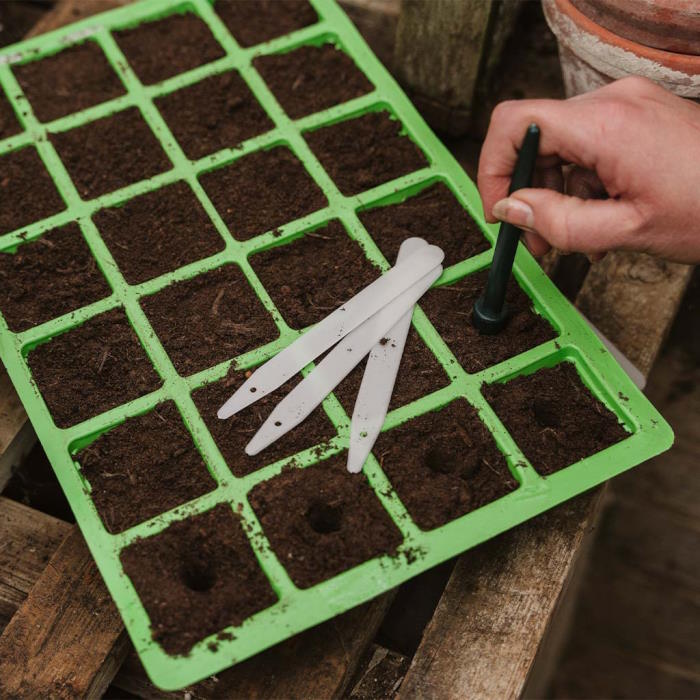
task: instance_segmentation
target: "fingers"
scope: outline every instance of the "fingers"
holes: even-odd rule
[[[534,246],[537,251],[545,248],[540,239],[563,252],[580,252],[588,254],[599,254],[610,250],[634,247],[635,234],[642,227],[642,218],[634,206],[628,202],[615,200],[585,200],[544,189],[523,189],[496,203],[493,212],[498,219],[509,222],[526,230],[525,244]]]

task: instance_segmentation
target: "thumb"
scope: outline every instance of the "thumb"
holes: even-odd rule
[[[520,189],[494,205],[492,213],[497,218],[538,234],[552,246],[564,252],[600,253],[619,248],[634,248],[634,241],[642,225],[642,218],[635,206],[627,201],[613,199],[599,200],[586,200],[545,189]]]

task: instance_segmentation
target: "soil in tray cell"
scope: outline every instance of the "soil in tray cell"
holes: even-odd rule
[[[246,618],[277,603],[277,597],[259,566],[238,518],[225,503],[206,512],[172,524],[157,535],[136,541],[121,552],[120,558],[125,571],[131,580],[149,616],[153,638],[171,655],[186,655],[197,642],[230,626],[239,626]]]
[[[354,195],[429,165],[424,155],[407,135],[401,135],[402,123],[392,119],[386,111],[379,111],[341,122],[304,134],[309,146],[344,196]]]
[[[0,139],[5,139],[20,133],[23,130],[9,101],[0,90]]]
[[[288,53],[267,55],[255,59],[254,64],[289,117],[296,119],[325,109],[363,95],[373,90],[373,86],[348,55],[331,44],[321,46],[304,46]]]
[[[213,490],[216,486],[193,442],[174,403],[170,402],[159,406],[146,414],[130,419],[100,436],[97,440],[77,453],[76,458],[91,488],[90,495],[109,533],[117,533]]]
[[[389,411],[400,407],[448,385],[449,379],[435,357],[420,338],[415,329],[411,327],[401,360],[400,368],[389,406]],[[347,413],[351,417],[366,365],[366,360],[363,360],[333,391]]]
[[[134,198],[120,206],[99,211],[93,220],[126,280],[131,284],[137,284],[169,272],[188,264],[215,254],[225,247],[224,242],[196,197],[185,182],[179,182]]]
[[[77,224],[73,223],[50,231],[38,238],[20,246],[15,253],[0,253],[0,310],[11,331],[20,332],[108,296],[111,291],[84,239]]]
[[[65,205],[35,148],[27,147],[0,156],[0,200],[3,204],[0,208],[0,234],[12,231],[53,215],[65,209]]]
[[[114,37],[133,70],[143,84],[150,85],[223,57],[225,53],[204,21],[191,12],[170,15],[162,19],[144,23],[136,27],[114,32]]]
[[[152,295],[141,299],[142,306],[150,322],[180,375],[188,375],[233,358],[275,339],[279,335],[276,326],[237,265],[230,264],[186,280],[175,283]]]
[[[239,240],[247,240],[266,231],[272,230],[327,206],[327,201],[321,190],[308,173],[299,159],[287,147],[276,147],[271,149],[250,154],[222,168],[206,173],[200,177],[201,184],[234,237]]]
[[[231,33],[241,46],[246,47],[261,43],[313,24],[318,21],[318,16],[307,0],[221,0],[216,0],[215,10]]]
[[[218,410],[245,380],[249,373],[233,370],[223,379],[205,386],[193,392],[193,399],[216,444],[232,472],[238,477],[242,477],[278,460],[288,457],[301,451],[326,442],[336,435],[336,430],[321,405],[313,411],[306,420],[257,455],[249,456],[244,452],[244,448],[275,407],[294,387],[302,379],[290,380],[277,390],[257,401],[249,407],[225,420],[218,419],[216,415]]]
[[[365,256],[359,244],[350,238],[340,222],[333,221],[327,225],[306,234],[290,243],[267,250],[250,257],[249,261],[275,304],[288,324],[293,328],[300,329],[318,322],[378,277],[381,273]]]
[[[195,160],[225,148],[235,147],[246,140],[270,130],[274,125],[237,71],[232,71],[210,77],[155,100],[156,105],[188,158]]]
[[[90,199],[148,178],[170,169],[171,163],[137,108],[131,108],[65,132],[52,134],[50,138],[82,198]]]
[[[157,389],[161,382],[122,310],[115,309],[90,319],[80,326],[55,337],[32,350],[27,358],[34,380],[58,427],[66,428]]]
[[[36,117],[44,123],[82,110],[125,94],[125,89],[99,45],[93,41],[87,41],[44,58],[14,67],[13,72],[29,101]]]
[[[497,447],[489,431],[479,418],[475,409],[463,399],[457,399],[440,410],[424,414],[380,435],[373,451],[399,497],[418,526],[424,530],[431,530],[499,498],[516,489],[518,485],[509,470],[504,457]]]
[[[583,383],[572,363],[563,362],[555,367],[542,369],[530,375],[515,378],[503,384],[494,384],[483,387],[483,393],[513,438],[537,472],[547,476],[626,438],[629,434],[611,411],[601,402],[595,398]]]
[[[287,468],[278,476],[255,487],[250,494],[250,502],[274,551],[298,587],[307,588],[382,554],[393,554],[402,540],[401,534],[379,501],[363,475],[349,474],[345,467],[347,455],[343,454],[303,469]]]
[[[407,237],[416,236],[442,248],[445,253],[444,267],[449,266],[487,250],[490,244],[476,223],[464,209],[446,185],[437,183],[400,203],[375,208],[359,213],[361,221],[389,262],[394,264],[400,245]]]
[[[432,289],[420,300],[419,304],[465,370],[470,373],[475,373],[534,347],[555,337],[554,330],[545,319],[533,311],[531,301],[514,280],[510,280],[506,299],[511,315],[506,327],[498,334],[492,335],[480,334],[473,325],[471,320],[474,303],[483,293],[488,274],[486,270],[468,276],[454,284]]]

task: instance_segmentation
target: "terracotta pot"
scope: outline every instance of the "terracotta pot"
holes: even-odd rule
[[[700,55],[663,50],[616,33],[598,23],[578,9],[574,3],[584,6],[587,2],[600,8],[615,5],[619,9],[631,3],[637,8],[653,0],[570,0],[542,0],[544,12],[549,25],[557,38],[566,92],[569,96],[592,90],[616,79],[631,75],[640,75],[648,78],[679,95],[700,100]],[[660,0],[657,4],[681,6],[685,0]],[[690,5],[690,16],[697,15],[693,10],[700,5],[699,0],[688,0]],[[666,28],[657,32],[657,38],[671,31],[667,23]],[[625,32],[635,34],[629,28],[633,23],[627,20]],[[605,20],[609,25],[611,15]],[[645,26],[648,31],[651,23]]]

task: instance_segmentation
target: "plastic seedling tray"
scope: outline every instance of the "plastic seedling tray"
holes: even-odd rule
[[[420,307],[415,312],[413,326],[448,376],[448,384],[390,412],[380,442],[392,429],[461,397],[474,406],[514,477],[512,492],[433,529],[420,529],[375,457],[371,456],[364,472],[380,509],[398,529],[400,543],[395,553],[382,554],[305,589],[294,584],[285,559],[271,545],[262,519],[257,517],[249,497],[252,489],[278,476],[289,463],[295,475],[346,450],[350,419],[333,395],[322,406],[338,433],[321,449],[308,449],[242,476],[235,476],[211,436],[192,396],[193,390],[224,377],[233,363],[243,370],[261,363],[297,337],[277,309],[250,260],[251,254],[286,244],[336,218],[370,261],[385,270],[390,265],[361,221],[366,210],[406,200],[438,182],[445,184],[492,244],[497,229],[484,223],[476,188],[424,122],[333,0],[311,0],[319,21],[261,45],[241,48],[207,0],[174,3],[168,0],[146,0],[4,49],[0,56],[0,82],[21,128],[0,143],[0,156],[33,144],[65,205],[35,211],[37,221],[0,234],[0,250],[8,254],[50,230],[76,221],[112,292],[78,309],[13,333],[6,318],[0,319],[0,354],[50,460],[148,674],[161,688],[176,689],[197,681],[396,586],[411,577],[590,488],[670,447],[672,430],[619,367],[586,324],[521,246],[513,273],[538,314],[552,325],[554,337],[510,358],[470,372],[463,367]],[[263,610],[196,643],[186,655],[170,655],[153,638],[148,614],[119,557],[125,547],[222,503],[239,515],[261,573],[273,592]],[[91,488],[74,455],[130,417],[139,416],[168,400],[174,402],[213,481],[203,494],[114,534],[107,530],[93,502]],[[161,380],[137,398],[60,429],[34,381],[28,360],[36,347],[102,314],[121,308]],[[483,388],[569,362],[593,395],[618,418],[628,433],[625,439],[543,478],[484,398]],[[279,331],[277,339],[204,368],[175,364],[143,310],[143,299],[173,282],[192,278],[231,262],[242,272]],[[148,280],[129,284],[92,218],[101,210],[178,181],[186,182],[224,242],[218,251]],[[327,198],[327,205],[241,241],[233,236],[200,182],[200,175],[281,143],[292,150]],[[187,158],[153,101],[204,78],[235,67],[271,120],[270,129],[235,148],[224,148],[197,160]],[[76,186],[51,137],[130,107],[136,107],[171,163],[157,174],[97,196]],[[309,147],[305,136],[323,126],[375,111],[388,111],[426,156],[425,166],[352,196],[344,196]],[[252,62],[255,57],[331,42],[343,49],[370,80],[374,89],[362,96],[293,121],[274,98]],[[88,39],[99,46],[125,87],[109,100],[48,122],[39,122],[13,71],[16,66]],[[222,48],[221,56],[163,82],[143,86],[115,39],[114,31],[185,10],[198,14]],[[486,269],[493,251],[489,249],[447,266],[437,285],[448,286]],[[326,509],[318,522],[330,532],[337,513]],[[464,324],[472,308],[463,308]],[[432,231],[420,233],[430,241]]]

